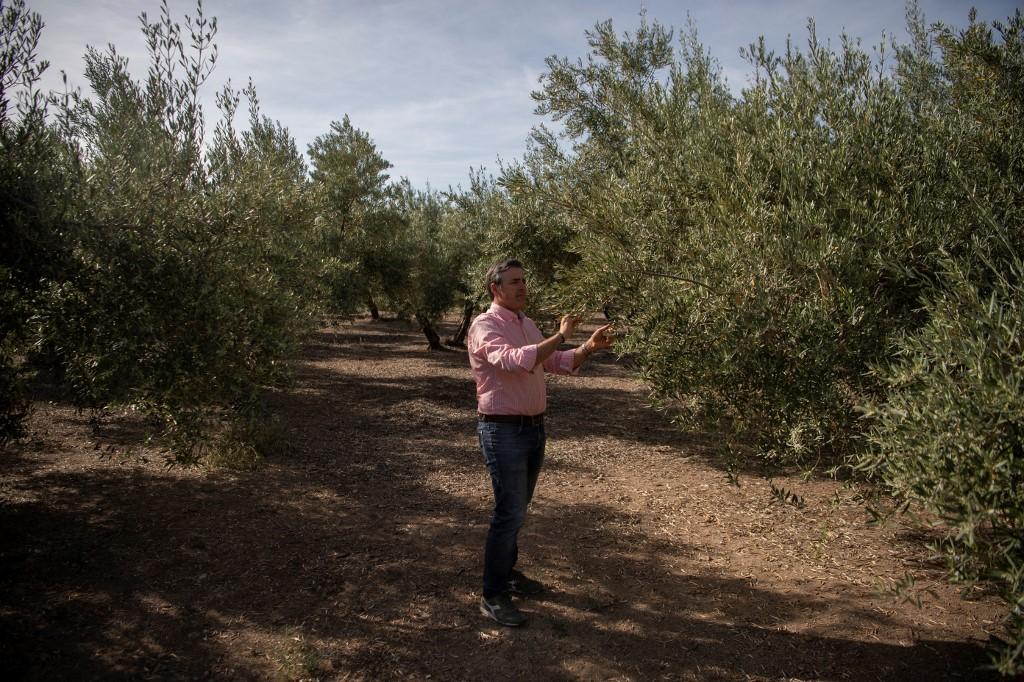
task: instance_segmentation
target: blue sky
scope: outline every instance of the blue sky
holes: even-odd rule
[[[788,34],[802,44],[809,16],[816,20],[819,38],[837,41],[842,31],[862,39],[866,47],[880,43],[884,32],[904,39],[904,4],[898,0],[796,0],[780,2],[749,0],[634,1],[592,0],[337,0],[265,1],[205,0],[204,12],[218,18],[219,61],[205,92],[207,119],[214,121],[213,93],[230,78],[238,88],[253,78],[265,114],[287,126],[301,150],[347,113],[355,126],[368,132],[393,166],[392,177],[407,176],[415,186],[443,189],[466,182],[470,166],[496,171],[498,157],[509,160],[522,155],[530,128],[539,122],[530,96],[550,54],[575,58],[586,56],[585,32],[599,20],[612,19],[619,32],[636,28],[642,7],[650,19],[680,29],[691,15],[702,41],[719,62],[734,92],[741,88],[749,71],[738,50],[763,34],[771,47],[783,48]],[[86,44],[101,47],[113,42],[139,75],[145,73],[147,58],[137,16],[144,11],[153,17],[159,14],[159,0],[26,0],[46,23],[39,52],[52,63],[43,86],[58,87],[63,69],[73,85],[84,86],[82,59]],[[926,19],[966,26],[969,7],[975,6],[983,20],[1006,19],[1018,4],[1012,1],[959,2],[950,0],[920,0]],[[168,0],[176,20],[195,13],[194,1]]]

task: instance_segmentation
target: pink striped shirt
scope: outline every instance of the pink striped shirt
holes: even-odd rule
[[[557,374],[577,374],[579,369],[573,370],[574,350],[557,350],[536,368],[537,345],[545,339],[534,322],[521,313],[515,313],[493,302],[489,309],[475,319],[468,333],[467,342],[470,363],[476,384],[478,412],[491,415],[538,415],[546,410],[545,370]]]

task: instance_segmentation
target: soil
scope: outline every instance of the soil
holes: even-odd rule
[[[429,352],[421,334],[402,322],[361,320],[320,331],[309,345],[294,386],[271,397],[291,444],[252,471],[167,468],[131,415],[89,415],[57,400],[36,402],[27,440],[0,456],[0,666],[4,679],[543,680],[988,680],[986,645],[1005,609],[994,596],[975,589],[962,598],[922,547],[922,531],[901,525],[871,526],[856,488],[836,481],[744,474],[735,488],[716,459],[713,437],[682,432],[646,404],[647,391],[612,354],[599,354],[578,377],[550,377],[547,458],[521,544],[520,569],[548,585],[543,597],[518,602],[531,621],[522,629],[506,629],[481,616],[476,605],[492,494],[476,441],[474,387],[464,352]],[[910,573],[917,579],[902,599],[885,590]],[[780,501],[771,485],[800,495],[803,507]]]

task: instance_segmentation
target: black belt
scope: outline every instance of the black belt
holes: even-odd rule
[[[530,426],[542,426],[544,418],[543,413],[534,416],[518,415],[487,415],[478,413],[478,417],[479,421],[484,422],[509,423]]]

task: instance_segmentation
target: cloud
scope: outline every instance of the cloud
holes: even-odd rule
[[[752,68],[739,57],[739,49],[764,34],[771,48],[784,49],[787,34],[800,46],[805,45],[807,17],[816,17],[819,36],[836,40],[842,30],[863,38],[866,50],[881,40],[883,28],[902,37],[904,21],[903,3],[890,0],[796,0],[768,3],[758,0],[695,0],[684,5],[675,0],[520,0],[514,3],[501,0],[204,0],[205,13],[219,19],[219,62],[203,99],[213,128],[213,94],[229,77],[239,88],[252,76],[265,114],[282,122],[296,138],[300,150],[346,113],[376,141],[383,154],[394,163],[393,176],[407,175],[415,185],[460,183],[470,166],[493,166],[497,155],[509,160],[525,152],[529,128],[539,122],[530,95],[549,55],[583,58],[588,50],[584,33],[598,21],[611,17],[618,32],[637,28],[641,6],[649,19],[684,30],[688,11],[712,56],[718,60],[734,94],[746,85]],[[148,62],[137,16],[145,10],[153,20],[159,13],[159,1],[91,0],[27,0],[47,21],[39,53],[54,64],[44,86],[59,87],[59,69],[67,69],[73,82],[82,85],[82,57],[86,43],[101,47],[112,41],[130,59],[135,75],[144,76]],[[966,24],[966,6],[958,0],[920,0],[927,18]],[[977,2],[983,19],[1006,18],[1016,4],[1003,0]],[[170,0],[172,14],[179,21],[196,10],[192,1]]]

